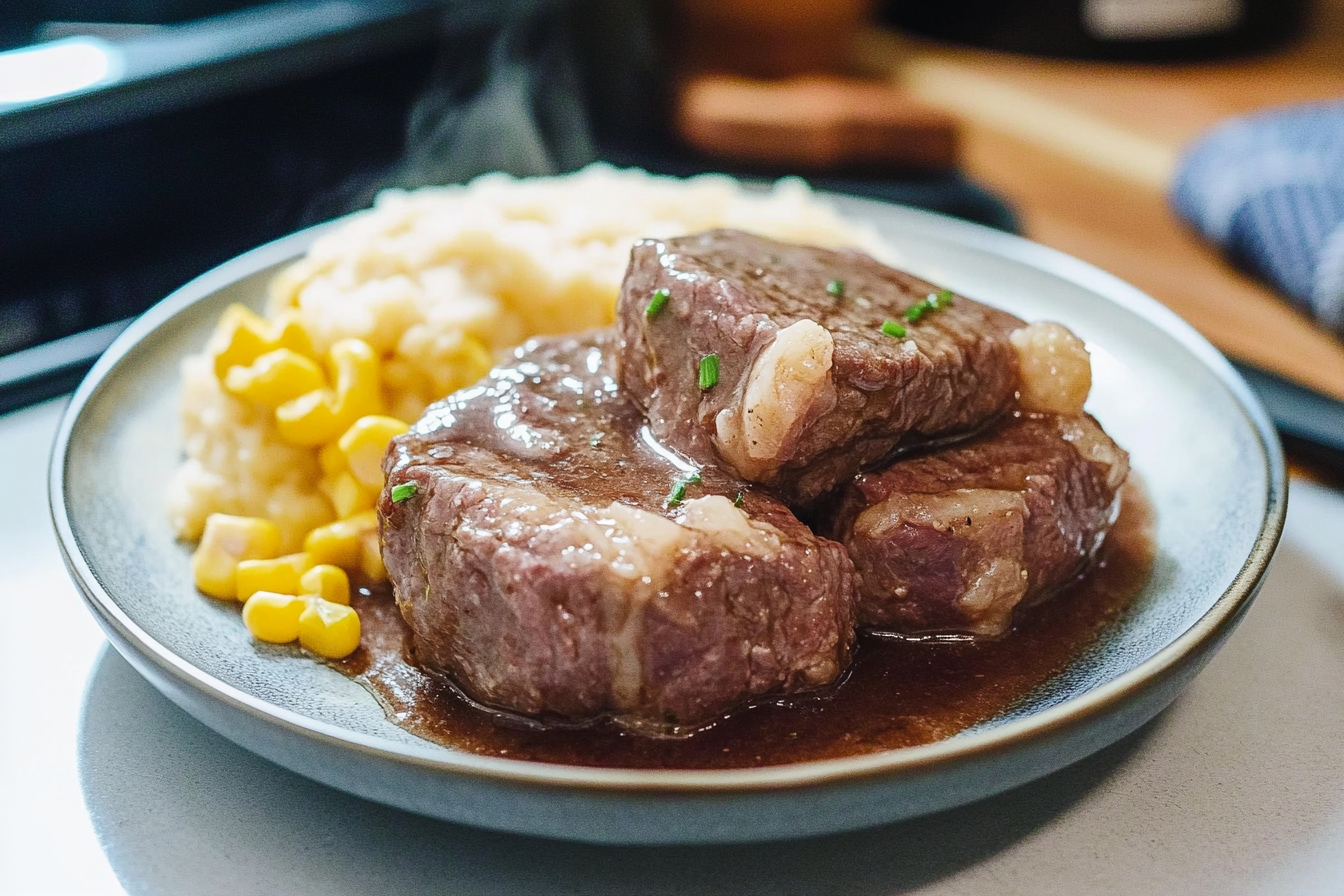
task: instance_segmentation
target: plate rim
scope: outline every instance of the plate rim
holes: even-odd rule
[[[222,263],[178,288],[135,320],[111,345],[74,392],[63,413],[52,447],[48,469],[48,502],[62,558],[82,597],[96,618],[160,670],[207,699],[220,700],[260,722],[373,759],[439,773],[579,791],[734,794],[839,784],[900,775],[914,777],[1020,750],[1076,730],[1152,690],[1200,659],[1230,632],[1253,600],[1283,531],[1288,499],[1287,476],[1281,445],[1265,409],[1219,350],[1169,308],[1120,278],[1061,251],[981,225],[906,206],[819,191],[815,194],[844,214],[847,207],[867,219],[893,214],[908,216],[927,229],[971,248],[1037,269],[1096,293],[1163,330],[1209,369],[1227,389],[1255,433],[1267,474],[1265,513],[1250,553],[1228,586],[1200,618],[1151,657],[1112,680],[1047,709],[984,730],[965,733],[934,743],[855,756],[757,768],[709,770],[629,769],[564,765],[486,756],[430,745],[401,744],[315,719],[275,705],[220,680],[184,660],[141,628],[103,587],[80,551],[68,510],[65,486],[69,445],[83,412],[121,362],[145,338],[190,306],[232,283],[299,255],[324,231],[337,226],[343,219],[325,222],[270,241]]]

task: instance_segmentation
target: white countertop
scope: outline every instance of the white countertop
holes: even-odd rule
[[[1285,536],[1260,597],[1226,646],[1177,703],[1138,733],[1063,772],[989,800],[938,815],[867,831],[797,842],[731,847],[619,848],[578,845],[485,832],[414,816],[327,789],[255,757],[195,722],[146,683],[105,642],[66,575],[49,522],[44,483],[48,451],[63,401],[0,417],[0,843],[0,896],[47,894],[265,894],[722,893],[1141,894],[1344,894],[1344,494],[1294,480]]]

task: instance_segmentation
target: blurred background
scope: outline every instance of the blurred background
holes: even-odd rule
[[[598,160],[674,174],[725,171],[759,179],[799,173],[821,188],[917,205],[1029,236],[1110,270],[1167,303],[1236,360],[1270,399],[1283,431],[1312,458],[1344,459],[1344,345],[1344,186],[1344,113],[1330,117],[1344,97],[1344,0],[506,0],[489,4],[443,0],[304,0],[267,4],[234,0],[6,0],[0,17],[0,412],[69,389],[125,322],[212,265],[275,237],[368,205],[382,187],[461,182],[491,169],[523,175],[564,172]]]

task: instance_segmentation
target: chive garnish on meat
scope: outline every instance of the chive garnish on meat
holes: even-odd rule
[[[945,289],[928,295],[926,299],[911,306],[904,313],[905,319],[912,323],[921,319],[925,314],[940,310],[952,304],[953,300],[953,292]]]
[[[882,333],[894,338],[902,338],[906,336],[906,328],[894,320],[888,319],[880,327]]]
[[[744,501],[744,495],[742,491],[738,491],[733,501],[733,506],[739,508],[743,505]]]
[[[688,487],[702,482],[701,473],[697,470],[676,480],[665,501],[664,507],[671,508],[680,505],[685,499]]]
[[[699,387],[702,391],[710,389],[717,384],[719,375],[719,359],[717,354],[709,354],[701,359],[699,365]]]
[[[662,311],[668,302],[670,297],[669,291],[664,287],[654,291],[650,300],[646,308],[646,318],[652,320]]]
[[[391,489],[391,499],[393,503],[400,503],[414,496],[418,490],[418,485],[414,482],[400,483]]]
[[[840,280],[834,279],[829,281],[826,287],[826,292],[831,296],[837,298],[842,298],[845,294],[845,283]]]

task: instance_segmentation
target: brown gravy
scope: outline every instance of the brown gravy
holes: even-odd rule
[[[1058,673],[1109,624],[1125,613],[1149,576],[1154,553],[1151,535],[1152,511],[1141,490],[1131,482],[1125,488],[1121,513],[1094,568],[1064,593],[1022,615],[1010,635],[998,641],[904,640],[861,635],[851,670],[842,682],[822,693],[759,702],[685,739],[658,739],[629,734],[608,722],[582,728],[536,728],[482,709],[463,699],[446,677],[409,664],[409,634],[388,592],[361,593],[353,598],[364,628],[361,649],[334,666],[372,691],[394,723],[427,740],[472,753],[535,761],[599,767],[707,769],[740,768],[844,757],[938,741],[1000,713]]]

